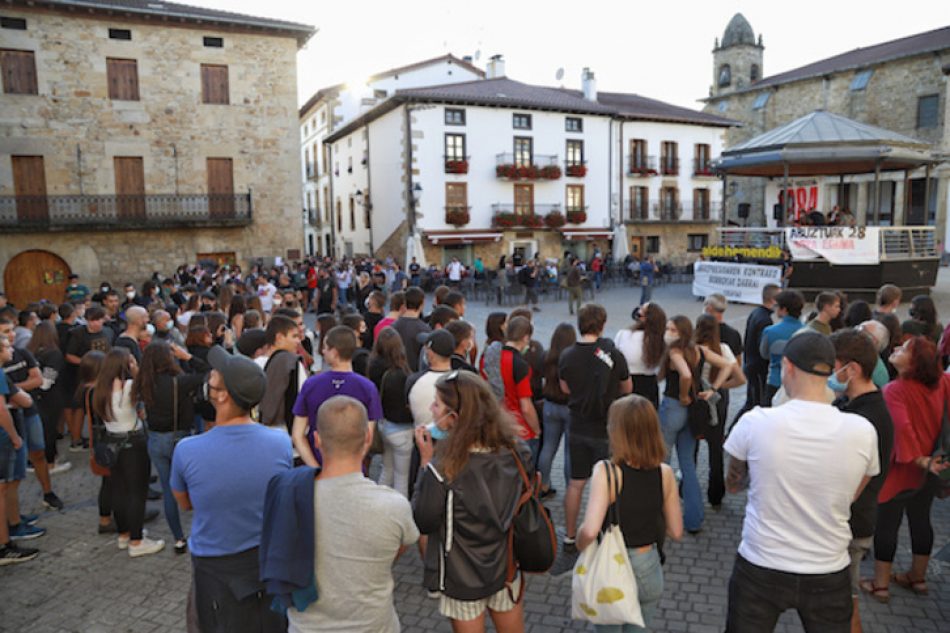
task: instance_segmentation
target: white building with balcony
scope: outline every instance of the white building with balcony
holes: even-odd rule
[[[493,268],[501,255],[558,258],[568,251],[587,259],[596,248],[622,258],[627,252],[656,255],[666,261],[682,263],[694,258],[720,221],[721,185],[708,166],[721,151],[723,133],[733,121],[630,94],[598,93],[593,74],[585,69],[582,91],[531,85],[506,78],[501,57],[491,59],[484,79],[399,90],[328,135],[324,142],[332,164],[332,199],[336,254],[390,255],[403,262],[408,250],[430,263],[443,264],[455,256],[470,264],[477,256]]]

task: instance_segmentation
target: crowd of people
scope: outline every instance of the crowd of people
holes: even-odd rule
[[[0,305],[0,491],[0,565],[30,561],[40,553],[26,543],[45,534],[41,517],[20,514],[18,489],[30,463],[50,509],[62,510],[50,476],[69,467],[57,454],[57,440],[64,435],[70,451],[85,452],[100,484],[98,533],[111,534],[130,557],[155,555],[166,547],[144,529],[153,470],[175,554],[191,554],[190,629],[205,631],[398,631],[391,567],[395,559],[415,544],[424,563],[423,584],[455,631],[484,631],[486,613],[500,632],[524,631],[524,577],[512,562],[510,532],[523,495],[521,472],[538,473],[542,501],[557,496],[552,467],[562,449],[564,522],[552,576],[570,574],[582,550],[595,544],[615,503],[647,630],[652,626],[663,590],[664,542],[702,533],[706,506],[718,512],[726,494],[748,489],[742,538],[730,582],[727,631],[771,631],[783,610],[796,609],[808,630],[859,630],[858,592],[886,603],[892,583],[923,595],[933,541],[930,507],[950,462],[932,457],[950,397],[950,328],[943,330],[930,297],[913,297],[908,320],[900,321],[901,289],[884,285],[874,307],[840,293],[819,293],[807,320],[801,293],[767,285],[742,334],[725,323],[728,301],[717,293],[704,298],[701,316],[669,315],[647,295],[613,339],[605,338],[608,311],[596,303],[570,303],[577,323],[560,323],[548,341],[536,340],[530,295],[522,308],[490,313],[483,325],[467,321],[460,269],[449,270],[430,300],[419,284],[421,269],[369,261],[313,262],[262,269],[180,267],[172,277],[116,288],[105,282],[93,293],[73,275],[61,304]],[[906,513],[914,556],[910,570],[893,573],[897,534]],[[703,440],[710,456],[705,501],[696,463]],[[747,400],[734,420],[729,417],[730,390],[745,385]],[[873,548],[875,577],[859,578],[859,563]],[[313,331],[303,323],[307,310],[317,313]],[[190,534],[184,532],[181,512],[191,512]]]

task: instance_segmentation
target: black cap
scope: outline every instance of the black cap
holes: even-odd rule
[[[436,354],[444,358],[451,358],[455,349],[455,340],[453,335],[446,330],[442,329],[438,329],[428,333],[420,333],[417,338],[417,342],[432,350]]]
[[[835,360],[835,349],[829,338],[819,332],[802,332],[791,337],[785,345],[783,355],[795,366],[805,372],[821,376],[830,376],[834,370]]]
[[[237,339],[236,347],[241,354],[249,358],[253,358],[256,352],[266,344],[266,332],[262,329],[248,329]]]
[[[252,360],[245,357],[230,354],[218,344],[209,349],[208,360],[212,368],[221,374],[227,391],[239,406],[248,409],[259,403],[263,396],[266,388],[266,379],[263,369]]]

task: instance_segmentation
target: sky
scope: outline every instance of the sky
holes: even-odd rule
[[[725,0],[686,1],[668,0],[479,0],[472,2],[445,0],[259,0],[182,0],[189,4],[298,22],[318,27],[318,32],[298,55],[298,98],[301,105],[319,88],[338,83],[358,83],[374,73],[452,52],[455,56],[480,55],[476,65],[483,67],[491,55],[504,54],[507,77],[528,83],[579,88],[582,68],[589,67],[596,75],[598,89],[613,92],[632,92],[687,107],[700,108],[713,80],[711,48],[735,12],[742,12],[765,44],[763,71],[767,77],[842,52],[950,25],[950,2],[935,0],[902,0],[898,3],[879,0],[796,0],[792,2]],[[564,69],[563,80],[556,80],[557,69]]]

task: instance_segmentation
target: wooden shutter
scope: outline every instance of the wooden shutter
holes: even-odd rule
[[[531,215],[534,213],[533,202],[533,184],[516,184],[514,187],[514,212],[521,215]]]
[[[136,101],[140,100],[136,60],[126,59],[107,58],[107,77],[109,93],[109,98],[115,100],[127,100]]]
[[[48,218],[48,206],[45,176],[44,161],[43,156],[11,156],[12,168],[17,207],[17,216],[19,221],[28,222],[45,222]]]
[[[209,205],[210,217],[233,217],[234,209],[233,163],[231,158],[207,158],[207,170]]]
[[[203,103],[210,104],[229,104],[229,91],[228,66],[224,65],[201,64],[202,97]]]
[[[449,208],[467,208],[467,183],[446,183],[446,206]]]
[[[142,219],[146,216],[145,201],[144,166],[142,157],[114,157],[115,181],[117,200],[117,214],[120,219]]]
[[[9,50],[0,50],[0,68],[2,68],[3,91],[8,94],[38,94],[36,70],[33,51]]]

